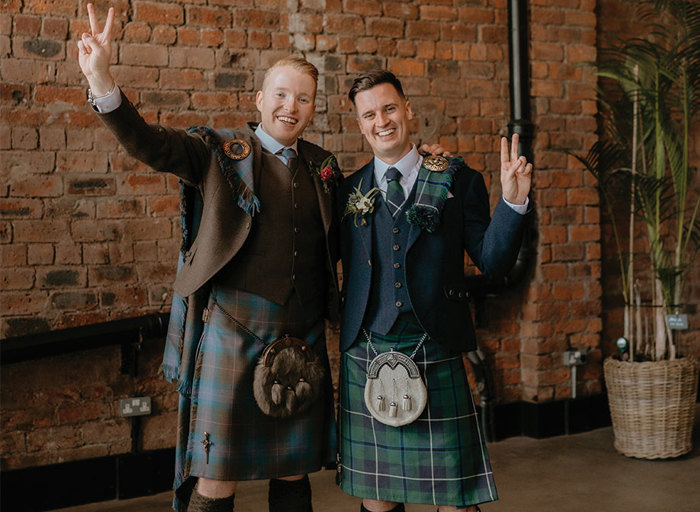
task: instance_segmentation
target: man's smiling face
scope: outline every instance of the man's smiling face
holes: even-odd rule
[[[395,163],[408,153],[412,146],[410,141],[409,122],[413,117],[410,102],[401,95],[391,83],[381,83],[371,88],[358,92],[354,98],[354,102],[358,117],[358,123],[361,131],[372,148],[375,155],[387,163],[391,164]]]
[[[316,83],[312,77],[290,66],[281,66],[273,70],[263,83],[263,89],[256,93],[256,105],[261,114],[262,128],[266,133],[285,146],[291,146],[301,134],[313,117],[315,108]]]

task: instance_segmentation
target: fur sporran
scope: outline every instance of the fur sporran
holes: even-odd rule
[[[265,349],[255,369],[253,385],[254,397],[261,411],[266,415],[281,418],[289,417],[307,410],[321,395],[325,375],[325,371],[318,357],[303,340],[286,335],[269,344]]]

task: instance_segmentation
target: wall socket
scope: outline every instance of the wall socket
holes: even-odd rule
[[[151,397],[136,397],[132,398],[119,399],[119,410],[120,416],[125,417],[149,415],[151,414]]]
[[[564,364],[567,366],[579,366],[587,364],[587,350],[571,350],[564,352]]]

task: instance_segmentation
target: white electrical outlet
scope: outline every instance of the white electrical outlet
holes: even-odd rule
[[[135,397],[133,398],[119,399],[119,414],[123,417],[150,415],[151,413],[151,397]]]

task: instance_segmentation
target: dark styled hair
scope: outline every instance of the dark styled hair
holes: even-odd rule
[[[394,87],[401,97],[405,99],[405,95],[400,82],[394,74],[388,71],[382,70],[374,70],[364,75],[357,77],[354,81],[352,86],[349,91],[348,95],[354,106],[355,103],[355,97],[358,93],[372,88],[383,83],[389,83]]]

